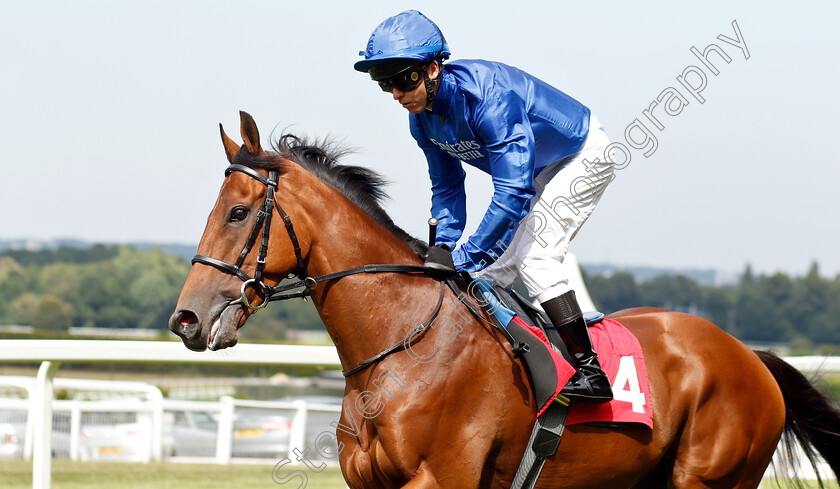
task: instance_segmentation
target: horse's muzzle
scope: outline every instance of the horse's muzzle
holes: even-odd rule
[[[240,304],[229,300],[225,300],[211,307],[190,307],[183,303],[170,318],[169,323],[170,330],[182,339],[185,346],[194,351],[217,350],[234,346],[238,341],[237,331],[247,317],[246,309]]]

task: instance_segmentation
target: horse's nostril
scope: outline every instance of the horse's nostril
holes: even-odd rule
[[[189,310],[181,310],[172,316],[170,320],[170,330],[179,336],[186,339],[192,339],[200,334],[200,328],[199,321],[195,313]]]
[[[195,314],[190,311],[181,311],[179,322],[182,327],[186,327],[194,323],[198,323],[197,318]]]

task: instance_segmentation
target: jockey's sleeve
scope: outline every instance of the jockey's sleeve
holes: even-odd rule
[[[475,133],[483,141],[488,152],[490,170],[494,191],[491,202],[475,233],[452,254],[456,269],[471,272],[477,272],[497,260],[510,244],[521,220],[528,214],[531,199],[535,194],[533,183],[535,160],[535,141],[524,102],[512,92],[491,93],[477,105],[475,112]]]
[[[413,117],[409,119],[411,133],[426,156],[431,183],[432,195],[431,215],[439,220],[436,235],[436,244],[442,244],[454,249],[463,232],[466,220],[466,198],[464,186],[465,174],[461,162],[436,146],[428,139],[417,121]]]

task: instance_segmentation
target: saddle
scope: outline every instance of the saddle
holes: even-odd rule
[[[532,430],[527,447],[513,480],[511,489],[532,489],[536,483],[546,460],[556,452],[566,425],[570,409],[568,401],[559,392],[575,371],[571,366],[571,357],[554,326],[544,312],[515,291],[478,278],[475,282],[487,300],[486,310],[491,312],[499,327],[503,327],[521,346],[526,367],[529,372],[537,408],[537,418]],[[597,312],[594,316],[596,322],[604,315]],[[555,398],[561,403],[554,403]],[[552,341],[547,340],[553,336]]]
[[[545,312],[535,306],[527,299],[513,290],[480,278],[472,281],[470,288],[476,287],[484,296],[484,309],[494,318],[497,328],[514,339],[514,352],[524,358],[534,392],[538,415],[542,415],[549,404],[558,397],[559,392],[575,372],[571,365],[572,359],[559,333],[549,319]],[[597,323],[605,316],[601,313],[588,313],[587,324]],[[564,398],[560,396],[561,403]]]

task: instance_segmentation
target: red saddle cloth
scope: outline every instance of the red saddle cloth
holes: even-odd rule
[[[598,355],[598,359],[612,386],[614,398],[611,402],[602,404],[582,403],[574,403],[568,417],[567,425],[591,422],[622,423],[640,423],[652,428],[651,398],[649,381],[641,346],[637,338],[625,327],[617,321],[605,318],[599,323],[590,327],[589,331],[593,346]]]
[[[625,327],[617,321],[605,318],[600,322],[589,327],[589,331],[593,346],[598,355],[599,361],[612,386],[614,398],[610,403],[597,404],[580,402],[573,403],[566,424],[571,425],[592,422],[615,423],[640,423],[652,428],[651,396],[649,382],[642,350],[638,339]],[[528,325],[518,317],[514,317],[513,321],[525,328],[545,345],[550,352],[557,374],[555,378],[557,383],[554,395],[538,408],[538,416],[542,414],[575,371],[563,357],[551,348],[543,333],[537,328]]]

